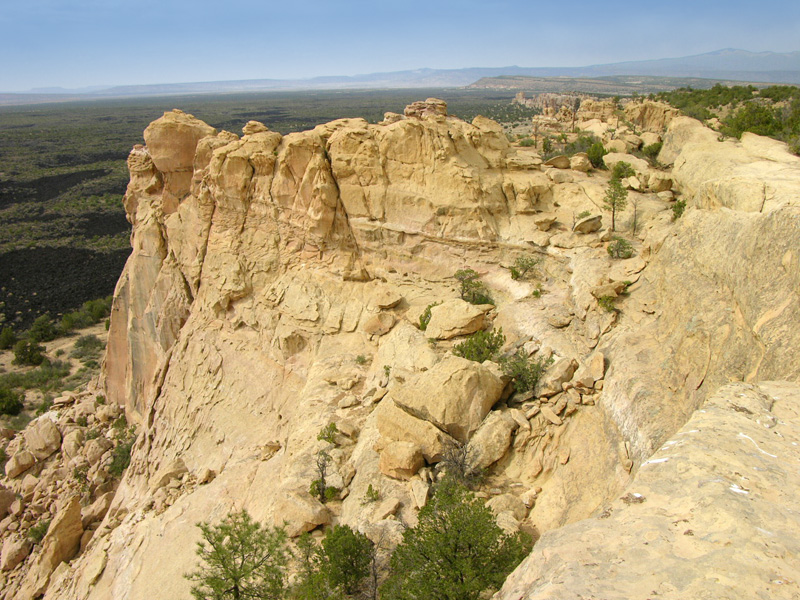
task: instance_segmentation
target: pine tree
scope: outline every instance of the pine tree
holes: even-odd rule
[[[198,600],[260,600],[264,598],[275,599],[283,597],[285,578],[284,570],[289,560],[286,532],[281,528],[268,528],[253,520],[245,510],[229,514],[218,526],[199,522],[204,541],[198,542],[197,553],[203,563],[198,570],[186,575],[187,579],[195,583],[190,592]]]

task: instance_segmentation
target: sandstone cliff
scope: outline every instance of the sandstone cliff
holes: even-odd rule
[[[618,262],[609,258],[601,208],[606,179],[567,160],[544,164],[510,146],[498,124],[478,116],[470,125],[447,115],[444,103],[430,99],[376,124],[350,118],[284,137],[252,121],[241,135],[216,131],[188,114],[174,110],[152,124],[128,159],[131,179],[125,199],[134,247],[116,291],[104,371],[105,395],[139,426],[131,462],[100,527],[76,560],[51,574],[45,598],[113,598],[189,597],[183,574],[194,567],[195,524],[244,507],[263,522],[287,522],[292,536],[331,522],[345,522],[374,536],[399,534],[399,519],[412,525],[438,473],[436,465],[449,444],[467,443],[490,475],[483,492],[505,527],[540,534],[586,518],[617,498],[643,463],[680,429],[709,396],[727,382],[800,378],[799,341],[798,198],[800,167],[767,142],[747,137],[742,143],[720,142],[701,126],[674,119],[665,134],[664,157],[676,165],[670,174],[641,165],[629,183],[642,228],[633,241],[637,256]],[[507,349],[555,359],[536,396],[512,396],[497,364],[468,362],[449,353],[459,336],[486,326],[504,329]],[[341,431],[332,450],[331,482],[343,491],[326,506],[308,494],[320,430],[333,421]],[[759,191],[774,171],[744,168],[750,162],[777,156],[782,190],[757,210],[721,184],[727,169]],[[475,307],[460,300],[453,272],[468,266],[481,273],[495,304]],[[538,281],[513,281],[507,268],[517,256],[534,254],[543,260]],[[663,188],[675,187],[691,208],[674,223]],[[26,597],[25,563],[13,572],[5,598]],[[436,302],[428,331],[419,330],[419,313]],[[713,171],[691,166],[722,149]],[[599,306],[598,298],[621,294],[613,313]],[[509,585],[529,586],[525,562]],[[382,494],[378,504],[363,504],[370,484]],[[668,120],[663,112],[646,117],[663,127]]]

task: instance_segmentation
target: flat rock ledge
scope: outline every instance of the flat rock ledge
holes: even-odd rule
[[[595,516],[544,534],[529,557],[517,568],[494,598],[498,600],[524,600],[601,598],[608,600],[639,598],[679,599],[694,598],[799,598],[800,590],[800,494],[800,386],[793,383],[772,382],[755,385],[736,383],[723,387],[695,412],[690,421],[641,467],[630,487],[610,506],[602,507]]]

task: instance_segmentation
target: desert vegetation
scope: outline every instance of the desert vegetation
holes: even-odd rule
[[[788,143],[793,153],[800,154],[800,87],[780,85],[758,88],[751,86],[725,86],[718,84],[709,89],[702,90],[683,88],[669,92],[662,92],[654,96],[673,105],[689,116],[705,121],[715,117],[721,120],[720,132],[725,135],[739,138],[745,131],[774,138]]]
[[[508,574],[530,550],[531,539],[523,533],[505,534],[496,523],[493,513],[460,482],[445,474],[427,505],[420,511],[418,525],[406,529],[401,541],[392,552],[389,564],[381,567],[377,559],[378,546],[365,535],[345,525],[337,525],[327,530],[320,542],[306,532],[291,545],[283,527],[268,527],[252,519],[247,511],[230,512],[219,524],[197,523],[203,538],[197,545],[198,568],[185,576],[192,584],[191,594],[198,600],[237,600],[247,598],[287,598],[298,600],[368,598],[390,600],[409,600],[422,597],[439,599],[474,600],[498,588]],[[297,573],[290,585],[289,571]]]

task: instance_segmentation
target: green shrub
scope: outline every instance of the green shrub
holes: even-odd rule
[[[460,282],[460,294],[462,299],[475,305],[486,304],[493,304],[493,300],[489,295],[487,288],[479,279],[479,274],[472,269],[457,270],[453,277]]]
[[[45,347],[32,340],[19,340],[14,346],[14,364],[20,365],[33,366],[41,365],[44,360],[44,355]]]
[[[35,545],[41,542],[45,536],[49,528],[51,521],[49,520],[42,520],[28,530],[28,537]]]
[[[349,596],[357,592],[362,581],[369,575],[372,555],[372,542],[363,534],[355,531],[346,525],[336,525],[325,537],[322,542],[322,551],[320,557],[320,570],[327,581],[330,589],[339,589]]]
[[[44,342],[54,340],[57,336],[57,330],[50,318],[49,314],[44,314],[37,318],[33,323],[28,331],[27,338],[33,342]]]
[[[486,360],[493,360],[506,340],[502,332],[502,327],[494,331],[481,330],[473,334],[466,340],[454,346],[453,353],[457,356],[478,362],[482,362]]]
[[[316,497],[323,503],[336,498],[340,490],[327,484],[328,469],[331,459],[330,454],[325,450],[319,450],[316,455],[315,460],[316,473],[318,477],[311,482],[308,492],[314,497]]]
[[[643,147],[642,152],[644,156],[651,164],[655,164],[657,162],[657,158],[663,146],[663,142],[658,142]]]
[[[672,206],[672,220],[674,221],[680,218],[684,212],[686,207],[686,200],[677,200]]]
[[[334,422],[331,422],[320,431],[317,436],[317,440],[326,442],[332,444],[336,445],[336,436],[339,432],[338,428]]]
[[[633,256],[633,249],[631,243],[621,237],[616,236],[606,249],[611,257],[617,259],[625,259]]]
[[[16,335],[14,331],[11,327],[4,327],[0,333],[0,349],[4,350],[9,349],[13,347],[17,340]]]
[[[768,106],[757,101],[752,101],[745,104],[723,122],[722,134],[739,138],[746,130],[759,135],[776,137],[783,131],[783,125],[780,114],[777,109]]]
[[[362,506],[370,503],[377,502],[380,498],[380,494],[378,490],[373,487],[370,482],[367,489],[361,502]]]
[[[605,169],[603,158],[608,152],[600,142],[596,142],[589,147],[586,152],[591,163],[594,168],[601,169]]]
[[[43,391],[43,392],[57,388],[62,387],[62,379],[68,375],[70,370],[69,364],[59,360],[49,361],[43,358],[41,365],[36,369],[23,373],[18,373],[12,372],[0,376],[0,386],[28,389],[37,388]]]
[[[635,175],[635,171],[630,163],[624,161],[620,161],[613,166],[612,173],[612,178],[621,180]]]
[[[0,387],[0,415],[18,415],[24,407],[22,399],[22,394],[15,391],[7,387]]]
[[[598,305],[602,308],[608,312],[615,312],[616,308],[614,304],[614,296],[601,296],[598,300]]]
[[[594,145],[599,144],[602,151],[602,143],[595,135],[581,135],[574,141],[566,145],[564,149],[564,154],[571,155],[581,152],[589,153],[589,149]],[[602,154],[600,158],[602,161]]]
[[[82,329],[98,323],[110,315],[110,311],[112,302],[112,296],[107,297],[85,302],[79,310],[65,314],[61,319],[60,328],[62,334],[66,334],[74,329]]]
[[[103,343],[95,334],[90,334],[79,337],[76,341],[73,349],[69,357],[80,359],[89,359],[98,357],[103,348]]]
[[[364,365],[367,363],[367,359],[365,355],[361,354],[357,356],[355,360],[356,364],[360,365]]]
[[[332,486],[324,485],[322,479],[316,479],[311,482],[309,489],[310,495],[319,499],[323,503],[334,500],[336,499],[340,490]]]
[[[534,140],[529,137],[525,137],[527,138],[524,138],[519,142],[520,146],[525,147],[530,147],[535,145],[535,144]]]
[[[432,308],[442,303],[441,302],[437,302],[428,305],[421,314],[419,318],[419,329],[422,331],[426,331],[426,330],[431,318],[431,312]]]
[[[538,266],[541,262],[539,258],[532,256],[518,256],[515,260],[514,264],[509,268],[512,279],[516,280],[523,279],[528,273],[535,274]]]
[[[508,536],[496,525],[494,513],[463,486],[446,478],[437,487],[433,497],[420,511],[417,526],[405,530],[402,541],[395,549],[391,558],[390,575],[381,587],[380,600],[454,599],[459,600],[478,600],[501,586],[507,576],[519,563],[530,549],[530,540],[521,534]]]
[[[120,477],[130,464],[131,460],[131,453],[132,447],[135,441],[135,436],[133,431],[129,431],[127,436],[121,440],[119,444],[112,450],[112,461],[108,469],[109,473],[114,477]]]
[[[534,392],[540,379],[546,370],[548,366],[552,363],[552,359],[546,361],[539,357],[535,358],[530,357],[524,350],[520,349],[510,357],[506,357],[501,360],[501,365],[505,374],[513,379],[514,390],[519,393]]]

